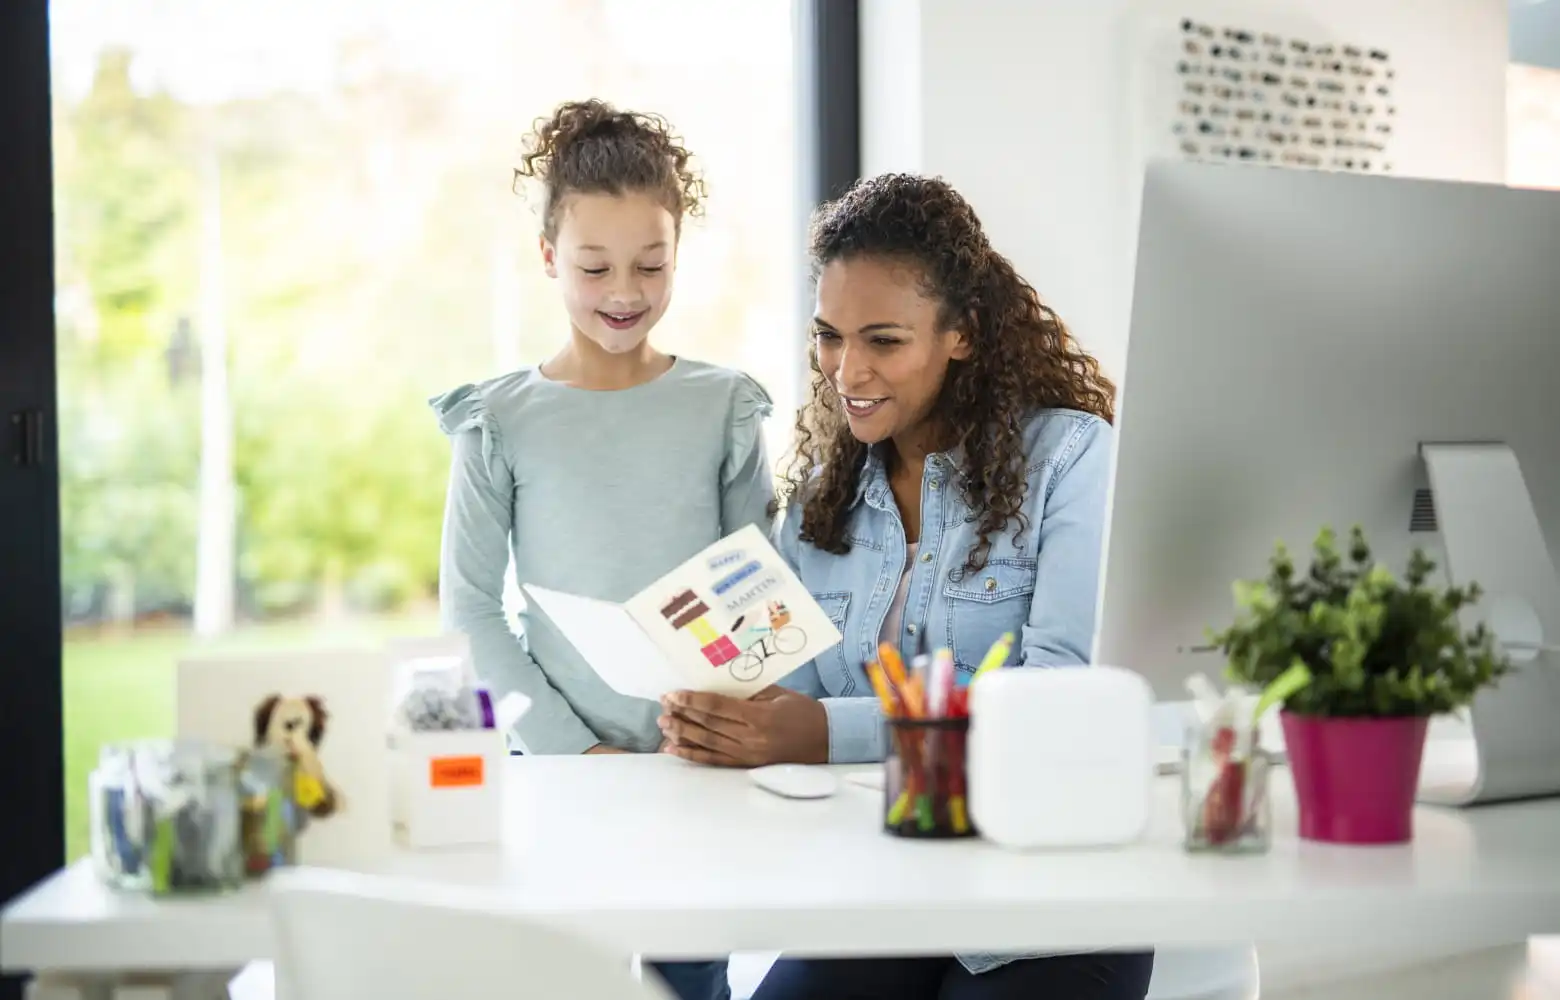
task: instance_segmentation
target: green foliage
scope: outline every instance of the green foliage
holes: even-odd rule
[[[450,449],[418,394],[390,389],[380,380],[309,385],[295,372],[274,382],[272,391],[247,393],[238,408],[237,443],[242,577],[252,585],[262,610],[283,610],[319,597],[323,588],[340,588],[359,606],[386,608],[431,593],[437,579],[440,530]]]
[[[190,394],[169,394],[158,369],[138,371],[126,366],[109,383],[79,384],[74,392],[62,393],[60,421],[62,552],[62,590],[70,618],[92,610],[100,587],[126,588],[140,607],[186,607],[194,578],[196,515],[195,481],[198,456],[199,426]]]
[[[1301,576],[1283,543],[1278,544],[1266,580],[1239,581],[1233,588],[1239,613],[1233,626],[1210,637],[1228,659],[1227,674],[1232,681],[1261,689],[1298,662],[1312,673],[1311,683],[1286,699],[1286,709],[1299,714],[1339,717],[1427,716],[1451,711],[1470,703],[1479,690],[1494,683],[1511,668],[1497,652],[1493,636],[1482,623],[1466,633],[1459,624],[1459,613],[1481,597],[1477,584],[1438,590],[1427,585],[1436,564],[1416,548],[1400,583],[1388,569],[1374,562],[1361,528],[1352,529],[1346,560],[1339,551],[1334,531],[1325,527],[1317,536],[1310,570]]]
[[[130,53],[111,49],[101,56],[91,89],[79,103],[57,115],[55,141],[62,293],[78,286],[94,309],[90,327],[68,332],[85,339],[82,363],[105,366],[127,363],[164,347],[179,298],[187,296],[194,281],[188,264],[194,256],[194,185],[187,109],[166,94],[139,95],[132,86]]]

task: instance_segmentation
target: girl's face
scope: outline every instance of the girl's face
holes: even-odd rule
[[[893,439],[899,446],[920,440],[946,377],[950,362],[970,357],[970,344],[962,330],[938,330],[939,303],[924,296],[914,268],[869,257],[836,260],[823,267],[817,284],[813,331],[820,369],[840,398],[852,435],[868,445]]]
[[[585,194],[569,196],[559,214],[556,242],[540,239],[545,272],[559,281],[567,311],[574,329],[609,353],[620,354],[638,350],[671,302],[677,245],[675,220],[669,211],[644,193],[630,192],[623,195]]]

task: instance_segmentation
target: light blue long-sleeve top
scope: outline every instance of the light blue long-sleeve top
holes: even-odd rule
[[[634,751],[654,751],[660,744],[657,703],[617,694],[592,671],[567,639],[534,607],[525,612],[525,643],[512,634],[502,607],[504,579],[511,551],[518,581],[608,601],[625,600],[707,546],[751,522],[767,529],[773,481],[762,438],[762,423],[773,405],[757,382],[738,372],[678,357],[666,373],[642,385],[618,391],[586,391],[547,379],[535,367],[453,390],[429,401],[454,448],[442,538],[440,601],[444,626],[469,636],[478,675],[499,695],[518,690],[533,702],[510,736],[513,747],[530,754],[578,754],[599,743]]]

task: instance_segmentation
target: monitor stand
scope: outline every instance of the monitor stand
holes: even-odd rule
[[[1420,802],[1461,806],[1560,795],[1560,604],[1560,584],[1515,454],[1504,444],[1421,444],[1445,554],[1447,575],[1455,585],[1477,581],[1484,595],[1472,612],[1486,622],[1514,668],[1497,685],[1478,694],[1468,714],[1478,759],[1467,774],[1440,781],[1427,774],[1419,795]]]

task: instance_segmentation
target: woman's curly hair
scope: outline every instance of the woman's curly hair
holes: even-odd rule
[[[1025,422],[1041,408],[1072,408],[1112,421],[1116,388],[1007,259],[992,248],[972,206],[945,181],[893,173],[860,181],[839,199],[821,207],[812,220],[809,249],[815,276],[833,261],[869,257],[909,265],[920,277],[923,294],[939,304],[939,329],[963,329],[972,347],[967,361],[952,361],[931,415],[946,434],[945,447],[963,447],[960,494],[979,522],[979,535],[957,576],[984,568],[994,539],[1011,524],[1017,537],[1028,525],[1021,508],[1026,490]],[[794,458],[779,492],[789,505],[802,499],[800,538],[827,552],[847,552],[846,521],[867,458],[867,447],[852,436],[829,377],[821,371],[815,346],[809,351],[812,373],[810,397],[797,416]]]
[[[658,115],[621,110],[598,99],[561,103],[550,116],[537,119],[525,140],[520,163],[514,170],[512,188],[518,188],[523,180],[539,181],[543,189],[543,234],[550,240],[555,239],[559,213],[567,196],[576,193],[621,195],[628,191],[645,192],[658,200],[674,216],[679,234],[683,217],[702,215],[706,190],[703,178],[691,165],[692,157],[668,122]]]

